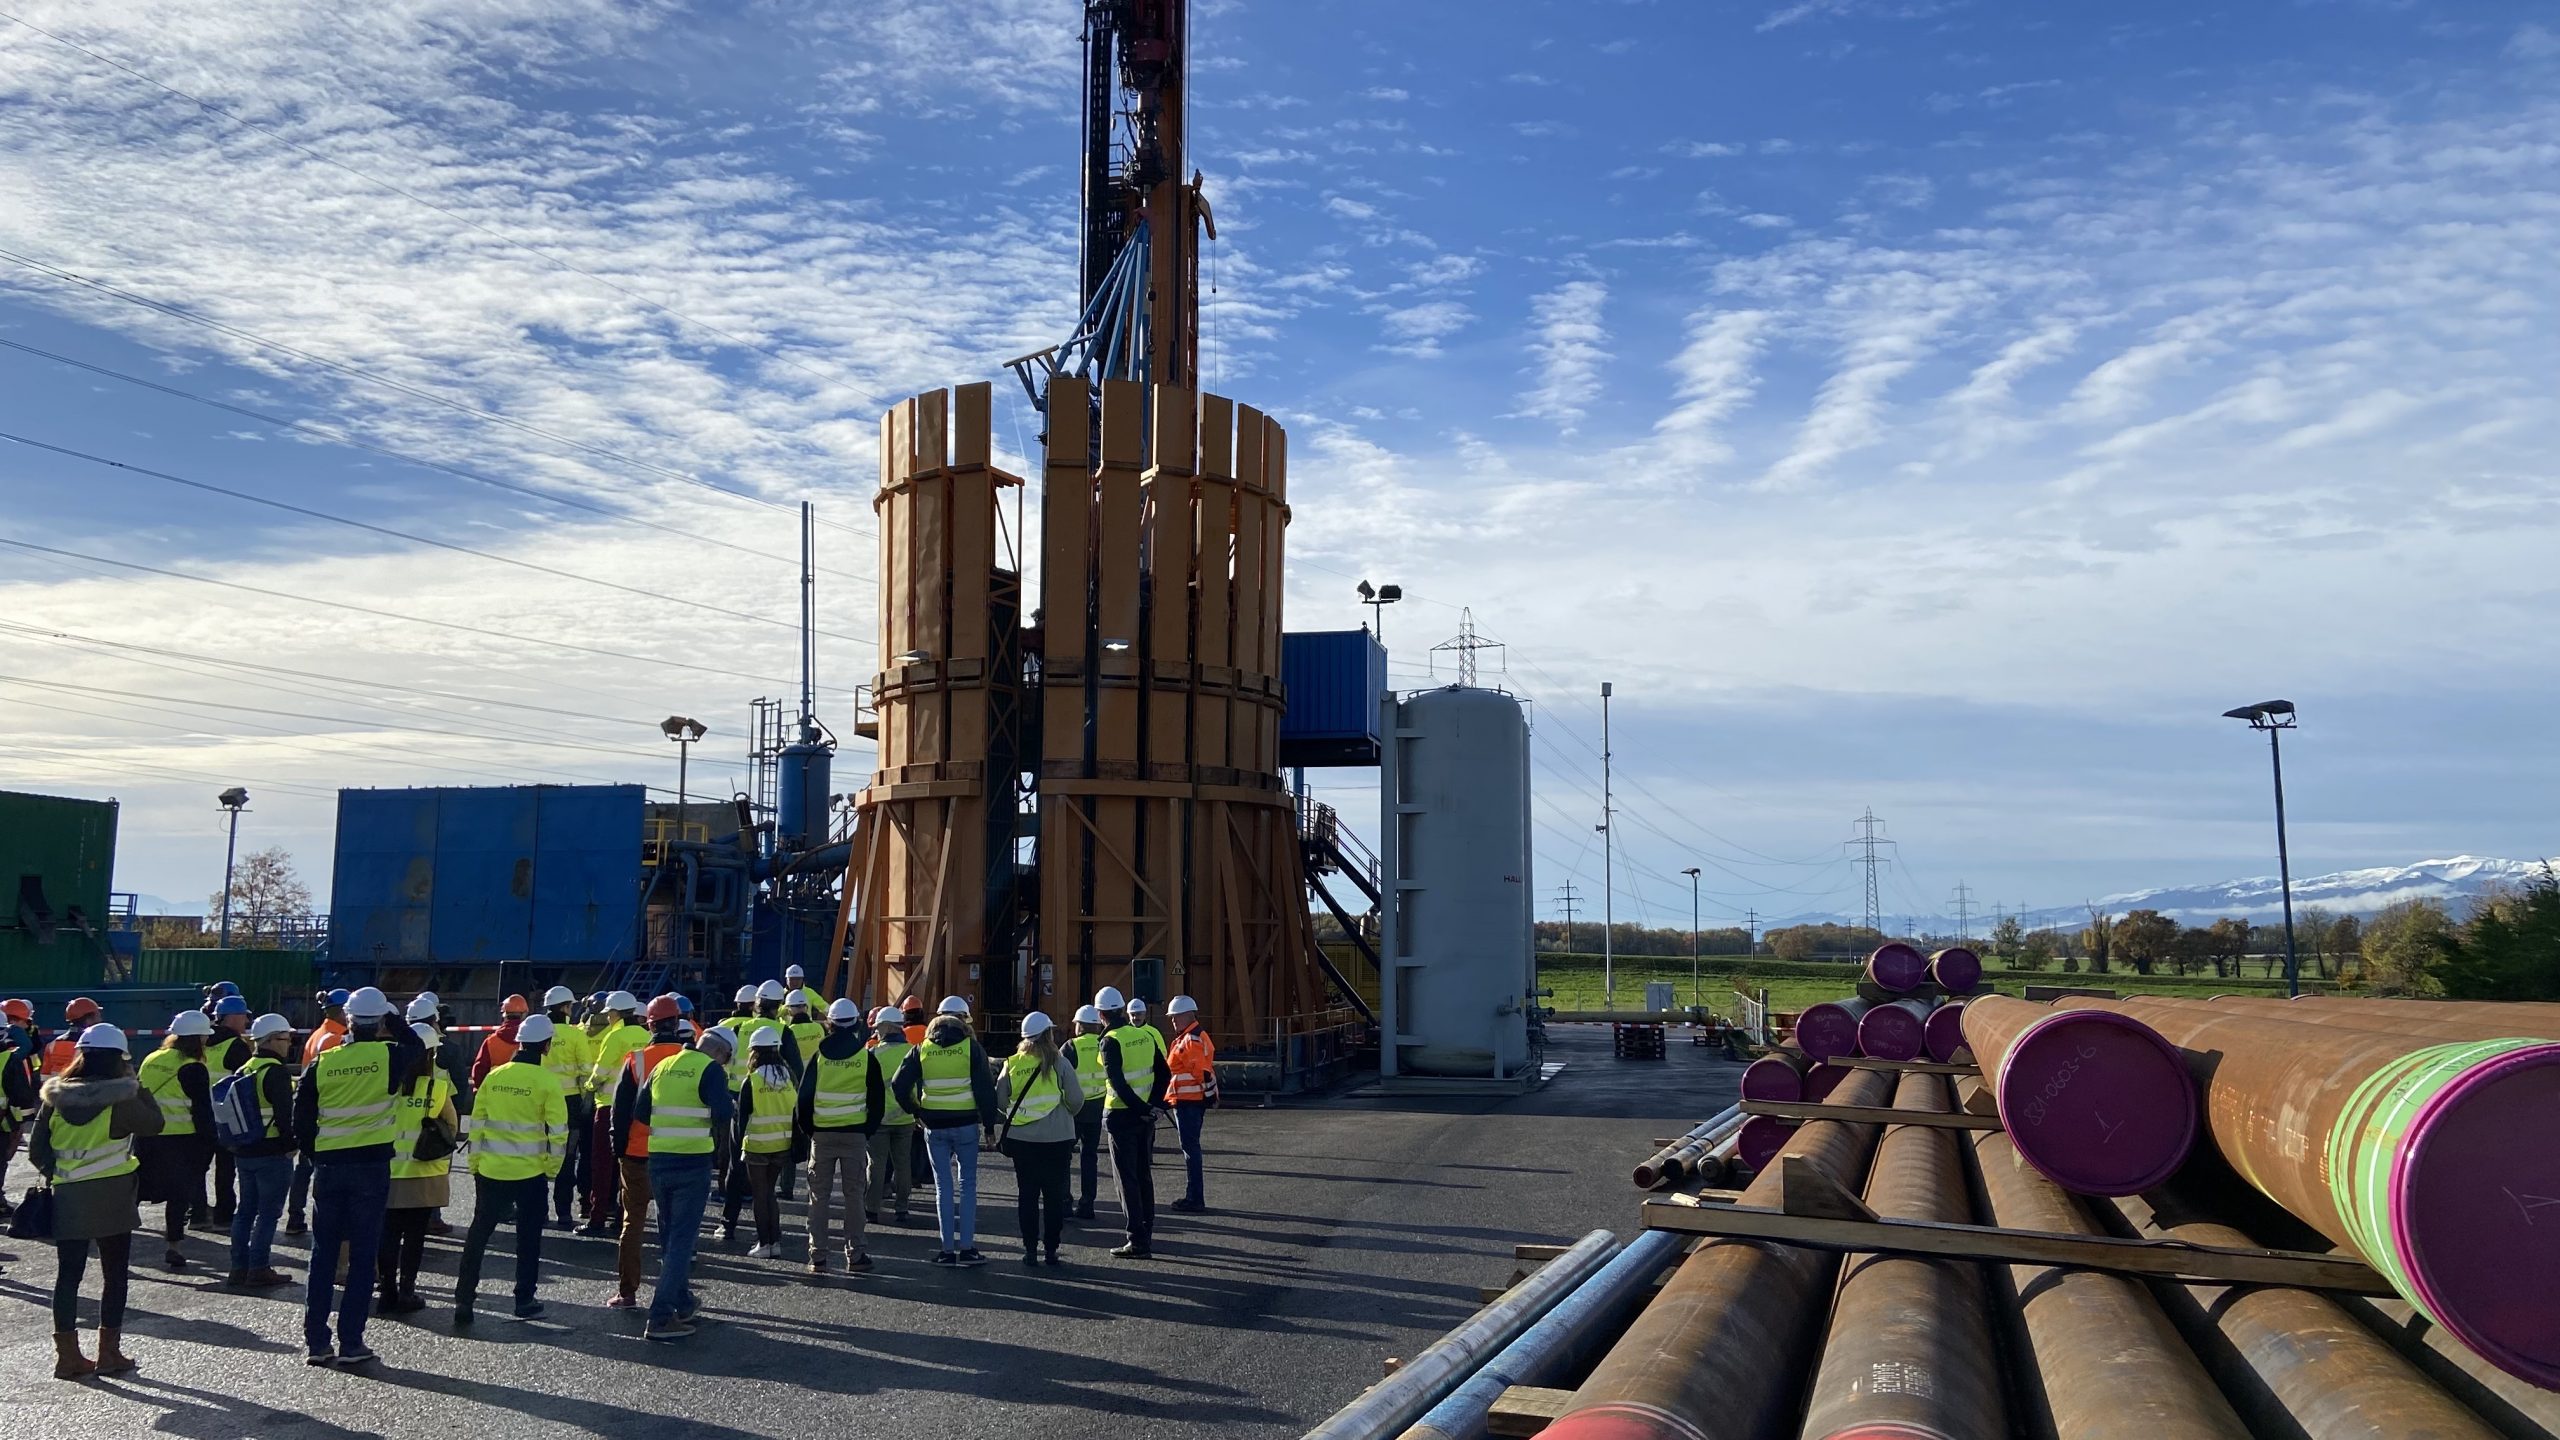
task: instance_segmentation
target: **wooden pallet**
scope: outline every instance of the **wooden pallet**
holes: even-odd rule
[[[1562,1417],[1576,1393],[1570,1390],[1528,1386],[1512,1386],[1506,1388],[1494,1402],[1488,1416],[1488,1430],[1491,1435],[1510,1437],[1535,1436]]]

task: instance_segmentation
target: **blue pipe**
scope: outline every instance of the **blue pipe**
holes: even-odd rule
[[[1407,1430],[1399,1440],[1479,1440],[1489,1434],[1489,1412],[1504,1390],[1513,1385],[1542,1385],[1560,1376],[1587,1348],[1612,1335],[1641,1300],[1651,1279],[1678,1256],[1688,1237],[1675,1231],[1646,1231]]]

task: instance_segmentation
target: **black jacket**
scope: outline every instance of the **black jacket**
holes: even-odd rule
[[[880,1126],[885,1108],[885,1079],[877,1062],[865,1071],[866,1121],[858,1126],[818,1127],[813,1119],[818,1068],[814,1061],[801,1070],[794,1125],[803,1134],[832,1133],[874,1134]],[[838,1061],[866,1053],[871,1031],[858,1024],[843,1028],[831,1028],[818,1045],[818,1056]]]

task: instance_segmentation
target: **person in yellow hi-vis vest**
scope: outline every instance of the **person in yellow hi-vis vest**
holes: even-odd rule
[[[1152,1134],[1155,1111],[1162,1107],[1170,1080],[1158,1031],[1133,1021],[1126,1002],[1116,987],[1104,987],[1093,1000],[1109,1027],[1100,1044],[1105,1075],[1105,1126],[1125,1217],[1126,1241],[1110,1253],[1124,1259],[1151,1259],[1156,1206],[1152,1170]]]
[[[74,1054],[43,1085],[31,1140],[30,1161],[52,1186],[57,1267],[52,1306],[59,1380],[129,1372],[137,1366],[121,1349],[133,1234],[140,1229],[135,1139],[156,1134],[164,1121],[159,1105],[132,1077],[127,1039],[118,1027],[96,1022],[73,1035]],[[92,1246],[99,1252],[103,1281],[97,1361],[83,1355],[76,1330],[79,1293]]]
[[[689,1278],[709,1195],[713,1155],[730,1126],[736,1107],[723,1070],[734,1042],[731,1031],[717,1026],[702,1034],[695,1047],[661,1060],[643,1085],[626,1079],[616,1107],[628,1102],[629,1124],[649,1126],[649,1183],[659,1210],[662,1266],[643,1335],[648,1340],[671,1340],[693,1334],[700,1304]]]
[[[416,1281],[433,1217],[451,1201],[451,1156],[460,1132],[455,1085],[445,1072],[431,1067],[413,1078],[397,1099],[395,1132],[397,1136],[385,1216],[385,1231],[377,1264],[379,1313],[408,1314],[424,1309],[427,1302],[416,1294]],[[409,1027],[423,1045],[433,1046],[434,1029],[421,1021]]]
[[[1100,1009],[1088,1003],[1076,1010],[1074,1037],[1063,1047],[1071,1061],[1082,1093],[1088,1103],[1075,1112],[1075,1139],[1080,1158],[1080,1181],[1073,1216],[1086,1220],[1094,1219],[1100,1162],[1104,1147],[1103,1131],[1105,1080],[1101,1057],[1101,1040],[1107,1029]]]
[[[755,1238],[748,1258],[777,1258],[781,1253],[781,1226],[778,1201],[779,1176],[790,1165],[798,1084],[784,1060],[784,1033],[774,1024],[759,1024],[746,1041],[749,1054],[747,1072],[736,1086],[739,1169],[746,1181],[743,1191],[733,1184],[726,1197],[724,1235],[735,1225],[742,1203],[752,1200]]]
[[[943,999],[924,1043],[908,1053],[890,1082],[900,1104],[917,1115],[934,1171],[941,1246],[933,1263],[944,1266],[978,1266],[986,1261],[975,1245],[977,1175],[982,1131],[990,1131],[1000,1116],[993,1071],[972,1030],[969,1008],[960,996]]]
[[[914,1158],[917,1146],[915,1118],[890,1089],[884,1091],[879,1126],[870,1134],[866,1221],[878,1224],[885,1209],[892,1223],[903,1228],[911,1223],[910,1200],[914,1182]],[[872,1013],[873,1031],[869,1047],[885,1085],[895,1076],[914,1047],[909,1040],[903,1011],[885,1004]]]
[[[806,1053],[795,1113],[796,1131],[809,1142],[812,1190],[807,1216],[810,1251],[807,1267],[812,1275],[824,1275],[830,1266],[830,1213],[839,1192],[843,1198],[844,1260],[848,1274],[866,1274],[874,1268],[865,1248],[870,1138],[880,1127],[886,1100],[886,1081],[874,1050],[865,1047],[868,1034],[860,1005],[848,998],[835,1001],[828,1009],[829,1033]]]
[[[567,1101],[556,1077],[544,1065],[547,1045],[556,1042],[556,1028],[546,1013],[527,1016],[517,1030],[518,1047],[511,1061],[490,1070],[473,1100],[470,1167],[474,1180],[474,1214],[459,1261],[454,1325],[472,1324],[476,1293],[488,1244],[499,1225],[512,1217],[518,1226],[513,1315],[520,1320],[536,1317],[545,1309],[537,1297],[542,1238],[551,1185],[565,1165],[570,1137]]]
[[[353,1367],[379,1358],[363,1341],[374,1290],[372,1283],[391,1183],[390,1166],[402,1139],[397,1130],[396,1100],[414,1077],[433,1063],[433,1057],[406,1026],[395,1022],[392,1003],[377,987],[354,991],[347,1004],[351,1033],[307,1068],[296,1094],[295,1131],[314,1163],[311,1245],[304,1320],[307,1364]],[[333,1339],[330,1322],[341,1246],[345,1250],[348,1277]]]
[[[141,1086],[156,1099],[165,1122],[159,1134],[139,1143],[140,1193],[143,1204],[164,1203],[164,1263],[172,1270],[181,1270],[189,1263],[181,1247],[191,1215],[204,1209],[206,1180],[215,1152],[207,1050],[214,1028],[210,1018],[198,1010],[177,1013],[161,1046],[144,1058],[137,1069]]]

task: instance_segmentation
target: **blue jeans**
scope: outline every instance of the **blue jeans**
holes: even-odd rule
[[[940,1128],[927,1128],[924,1133],[929,1161],[934,1175],[941,1247],[946,1253],[974,1249],[977,1175],[981,1136],[977,1124]]]
[[[314,1165],[310,1260],[304,1323],[307,1349],[313,1353],[361,1348],[372,1305],[374,1279],[390,1183],[388,1157],[376,1160]],[[336,1345],[332,1346],[330,1322],[339,1246],[348,1250],[348,1279],[338,1311]]]
[[[1185,1160],[1187,1185],[1184,1198],[1188,1204],[1205,1204],[1202,1133],[1207,1105],[1205,1101],[1185,1101],[1173,1106],[1180,1146]]]
[[[241,1157],[236,1160],[237,1201],[231,1228],[230,1268],[235,1271],[270,1268],[272,1241],[287,1200],[294,1158],[290,1153],[258,1157]]]
[[[708,1201],[712,1172],[708,1156],[652,1157],[648,1168],[654,1203],[657,1207],[663,1266],[650,1303],[649,1324],[664,1325],[673,1321],[679,1313],[690,1314],[700,1304],[688,1280]]]

